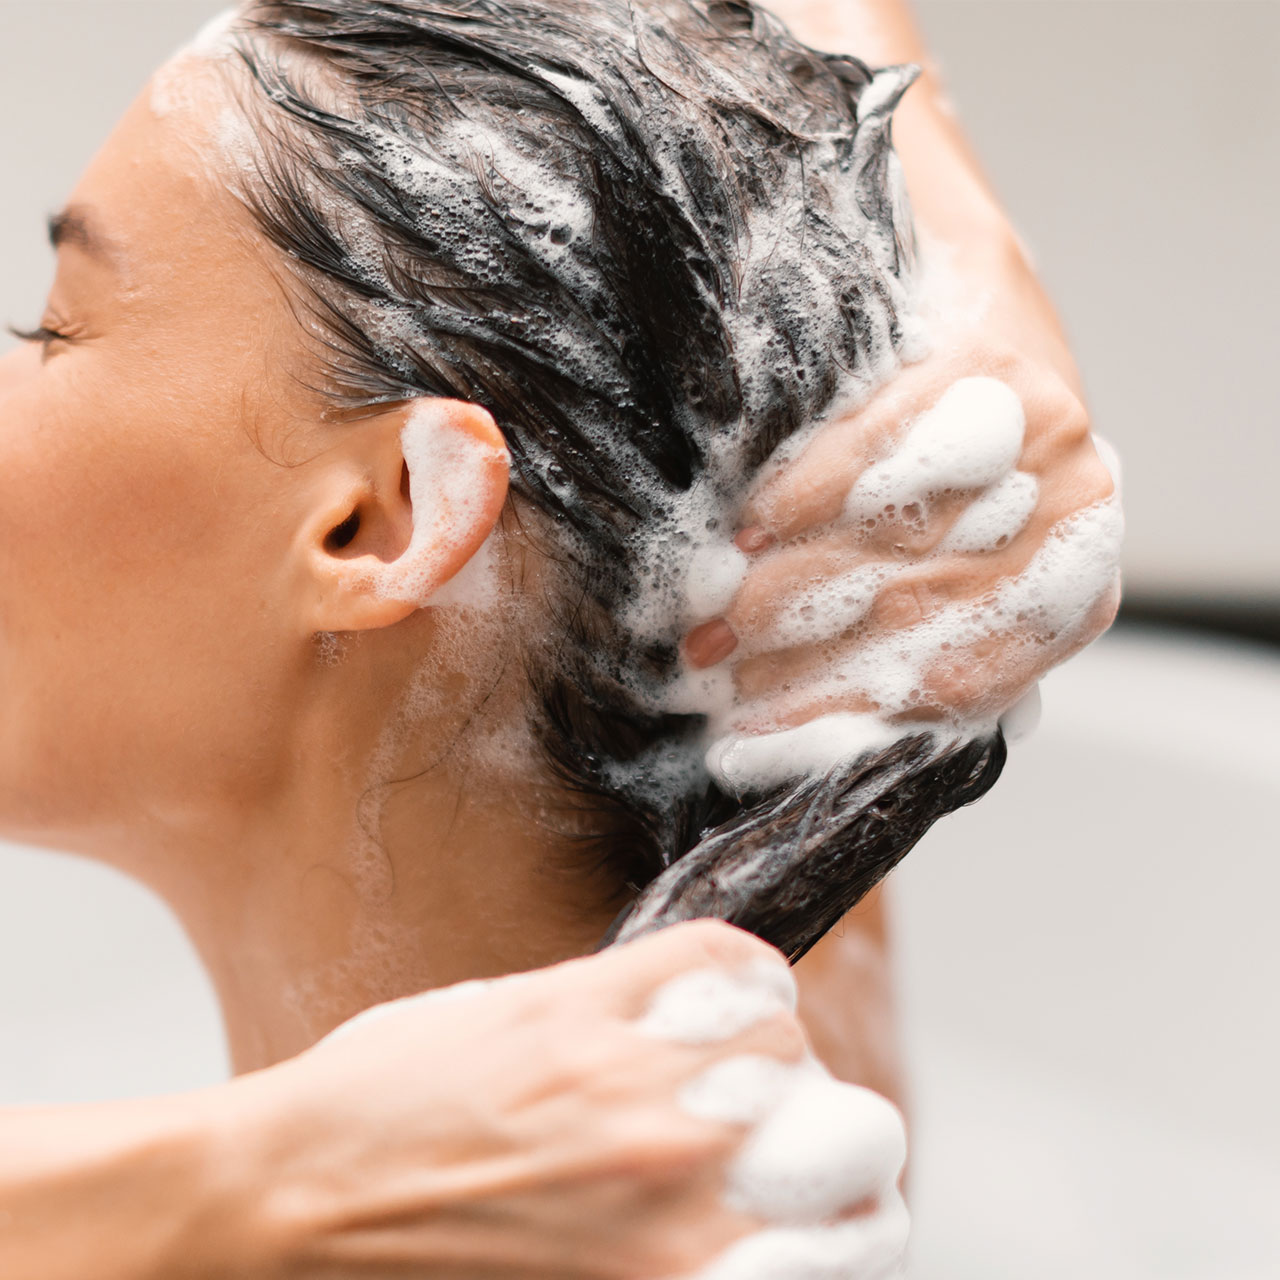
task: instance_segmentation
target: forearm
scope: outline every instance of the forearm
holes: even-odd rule
[[[219,1157],[227,1132],[229,1087],[188,1096],[81,1106],[0,1111],[0,1275],[9,1280],[130,1280],[239,1274],[241,1241],[232,1241],[234,1192],[228,1180],[236,1165]]]
[[[893,138],[904,172],[916,223],[928,253],[934,241],[945,243],[962,286],[983,301],[982,325],[992,336],[1002,336],[1024,355],[1041,360],[1058,373],[1078,396],[1082,394],[1077,367],[1053,306],[1036,277],[1023,246],[966,139],[937,68],[905,0],[765,0],[804,42],[826,50],[853,53],[876,66],[914,61],[924,70],[894,113]]]

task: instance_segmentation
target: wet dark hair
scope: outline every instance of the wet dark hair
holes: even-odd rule
[[[785,438],[821,416],[851,380],[874,385],[897,359],[913,241],[889,140],[889,117],[915,68],[870,69],[855,58],[815,53],[748,0],[298,0],[250,4],[240,53],[260,94],[252,105],[261,153],[242,193],[265,233],[289,258],[322,339],[325,393],[349,411],[431,394],[473,400],[491,410],[512,452],[514,501],[540,516],[556,571],[548,600],[556,642],[526,654],[533,726],[553,775],[585,820],[572,837],[594,869],[605,868],[625,907],[606,942],[691,916],[720,915],[799,957],[911,848],[936,818],[985,794],[1004,765],[1001,738],[942,748],[924,733],[875,756],[767,795],[729,796],[699,767],[702,717],[668,712],[654,695],[678,668],[676,624],[658,633],[635,624],[633,605],[653,569],[651,532],[699,485],[728,513],[747,479]]]

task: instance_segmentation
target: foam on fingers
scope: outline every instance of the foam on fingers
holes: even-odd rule
[[[727,1190],[728,1204],[739,1212],[771,1222],[788,1225],[819,1225],[833,1220],[862,1203],[881,1196],[893,1188],[905,1162],[906,1138],[901,1116],[887,1100],[869,1090],[838,1082],[812,1058],[794,1068],[790,1085],[750,1135],[732,1165]]]
[[[850,519],[874,518],[888,507],[899,509],[945,490],[981,489],[999,483],[1012,472],[1022,448],[1026,422],[1020,398],[1007,385],[992,377],[969,377],[956,381],[930,410],[919,417],[889,456],[868,469],[853,486],[844,509]]]
[[[1001,724],[1020,737],[1034,728],[1038,712],[1030,699],[1017,708],[991,705],[995,698],[971,698],[977,712],[956,707],[942,717],[931,711],[929,672],[995,642],[1008,649],[1011,663],[1027,645],[1064,653],[1086,636],[1100,601],[1115,591],[1124,521],[1115,495],[1058,521],[1023,572],[994,585],[984,596],[929,610],[910,625],[888,629],[871,626],[875,606],[904,570],[951,558],[999,552],[1028,527],[1041,497],[1037,478],[1016,469],[1025,437],[1025,413],[1016,391],[992,376],[961,378],[913,422],[903,438],[854,482],[844,507],[845,520],[866,531],[927,506],[938,494],[973,491],[973,499],[933,550],[900,562],[855,564],[846,571],[790,584],[789,596],[741,657],[769,648],[813,647],[861,626],[862,639],[803,688],[786,690],[792,701],[870,705],[875,714],[829,714],[801,726],[769,733],[743,733],[735,726],[760,720],[763,700],[738,697],[725,672],[718,681],[711,670],[677,684],[680,711],[699,711],[709,718],[704,766],[721,788],[738,795],[766,791],[791,780],[818,775],[922,731],[933,736],[939,746],[989,735]],[[1106,458],[1114,475],[1119,464]]]
[[[696,969],[680,975],[658,988],[645,1015],[635,1025],[642,1034],[692,1045],[717,1043],[730,1040],[773,1016],[794,1011],[797,999],[795,980],[786,966],[761,958],[736,974],[717,968]]]
[[[737,1243],[697,1276],[697,1280],[824,1280],[828,1277],[869,1280],[893,1274],[905,1247],[909,1222],[896,1185],[907,1155],[905,1129],[898,1109],[873,1091],[839,1082],[809,1053],[792,1063],[757,1052],[721,1059],[690,1080],[677,1096],[680,1107],[695,1118],[746,1127],[747,1135],[726,1169],[723,1196],[726,1209],[762,1223],[764,1229]],[[646,1034],[688,1044],[724,1043],[779,1011],[795,1009],[795,983],[788,969],[762,960],[735,974],[708,968],[677,976],[659,988],[638,1027]]]

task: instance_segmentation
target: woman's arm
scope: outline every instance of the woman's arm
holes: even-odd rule
[[[763,1224],[726,1204],[723,1189],[748,1125],[682,1101],[691,1082],[726,1061],[756,1054],[799,1064],[808,1050],[788,1005],[789,970],[778,952],[728,925],[700,921],[539,972],[382,1006],[295,1059],[192,1096],[91,1106],[0,1112],[0,1275],[6,1280],[385,1280],[408,1275],[456,1280],[689,1275]],[[870,1131],[867,1168],[849,1166],[848,1211],[904,1244],[893,1196],[868,1197],[867,1186],[892,1188],[900,1162],[886,1105],[837,1089],[827,1103],[879,1121]],[[669,980],[711,970],[664,1020],[642,1023]],[[725,1025],[705,1003],[725,981],[749,1000],[750,1016]]]
[[[912,62],[924,68],[893,114],[893,140],[903,168],[917,227],[925,237],[942,241],[950,247],[954,267],[973,295],[988,300],[980,328],[991,342],[1008,342],[1023,355],[1057,373],[1078,397],[1084,398],[1078,370],[1054,309],[1034,273],[1023,244],[987,180],[959,122],[941,76],[905,0],[770,0],[769,6],[804,42],[828,51],[853,53],[876,66]]]
[[[231,1086],[188,1096],[81,1106],[0,1111],[0,1274],[8,1280],[78,1280],[90,1275],[105,1280],[141,1280],[190,1274],[239,1274],[236,1235],[243,1217],[233,1206],[250,1203],[252,1174],[247,1161],[227,1159],[223,1148],[232,1099]],[[170,1263],[183,1258],[190,1270],[174,1271]]]

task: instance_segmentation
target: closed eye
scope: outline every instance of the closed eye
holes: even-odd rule
[[[47,354],[51,345],[57,342],[69,342],[74,340],[74,334],[46,325],[42,325],[36,329],[24,330],[9,326],[8,330],[11,335],[24,342],[41,344]]]

